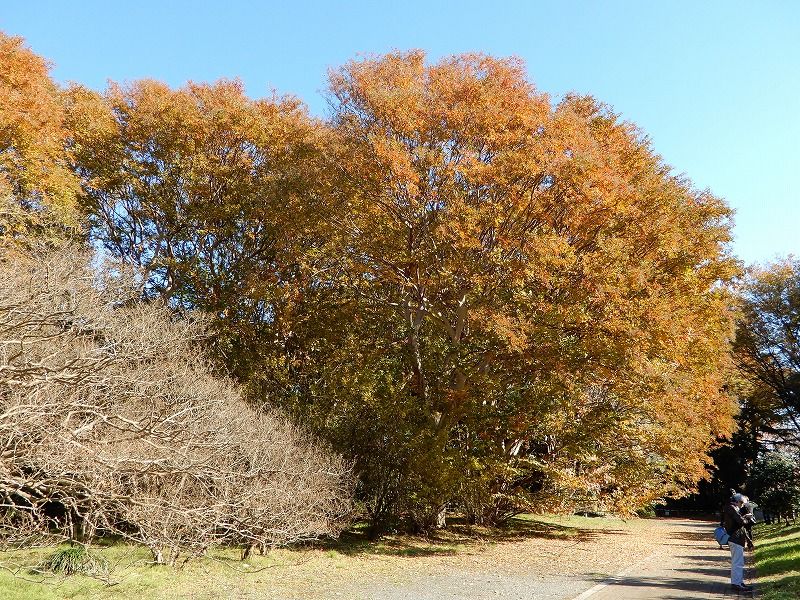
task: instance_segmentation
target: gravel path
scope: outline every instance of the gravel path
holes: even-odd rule
[[[722,550],[710,539],[711,525],[700,521],[678,526],[672,531],[663,548],[650,557],[635,564],[613,579],[595,587],[576,600],[716,600],[741,597],[730,587],[730,553],[726,550]],[[752,581],[752,568],[745,571],[746,580]],[[747,555],[749,563],[753,555]],[[743,597],[752,597],[750,593]]]
[[[350,590],[351,598],[378,600],[462,600],[466,599],[483,600],[505,599],[546,600],[561,600],[574,597],[595,583],[591,580],[580,578],[538,577],[534,575],[505,575],[494,573],[477,574],[468,572],[458,572],[448,575],[437,575],[420,578],[408,583],[389,586],[372,584],[366,589]]]
[[[565,600],[580,597],[593,600],[634,600],[722,598],[728,593],[727,576],[728,552],[719,550],[711,536],[711,525],[703,522],[671,520],[636,521],[619,529],[586,534],[581,540],[529,539],[491,546],[471,556],[428,559],[415,558],[407,571],[386,573],[376,576],[365,573],[359,579],[341,587],[335,596],[363,600],[507,599],[544,600]],[[622,571],[625,575],[611,583],[609,577]]]
[[[391,536],[373,544],[354,534],[326,545],[282,549],[241,562],[226,554],[190,563],[182,570],[145,569],[135,561],[115,573],[120,586],[105,587],[89,580],[60,590],[58,585],[41,589],[46,597],[95,598],[99,600],[146,598],[153,600],[332,600],[481,600],[486,599],[555,600],[720,600],[733,597],[728,582],[729,552],[720,549],[712,539],[713,523],[668,519],[622,521],[576,517],[566,520],[522,517],[505,530],[473,528],[457,523],[435,537]],[[10,598],[39,598],[22,590]]]

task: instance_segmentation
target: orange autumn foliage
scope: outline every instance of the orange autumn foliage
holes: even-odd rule
[[[75,198],[78,188],[76,178],[68,166],[65,148],[67,131],[64,126],[63,106],[59,90],[50,78],[47,62],[26,48],[21,38],[8,36],[0,32],[0,245],[18,243],[34,233],[45,239],[64,234],[64,226],[76,226]]]
[[[340,139],[343,189],[337,211],[341,251],[367,304],[404,322],[408,340],[407,367],[418,401],[428,409],[431,429],[440,435],[442,453],[485,447],[474,468],[479,475],[524,456],[549,482],[549,503],[573,507],[577,497],[625,512],[665,494],[681,494],[705,474],[705,452],[716,437],[731,430],[733,405],[724,392],[732,318],[729,298],[723,286],[738,270],[728,252],[730,211],[723,202],[670,172],[640,132],[591,98],[570,96],[554,106],[526,80],[522,62],[472,54],[449,58],[429,66],[417,50],[352,62],[330,75],[335,127]]]
[[[274,318],[276,302],[290,302],[297,289],[286,285],[298,268],[303,249],[316,243],[307,233],[316,216],[309,208],[317,194],[324,129],[308,116],[302,104],[292,97],[250,100],[239,81],[220,81],[213,84],[191,83],[177,90],[157,81],[143,80],[126,86],[112,85],[104,96],[76,86],[69,91],[69,118],[73,132],[76,169],[81,174],[84,192],[82,204],[91,217],[94,234],[106,251],[138,267],[145,276],[145,295],[160,296],[174,306],[206,311],[214,316],[214,343],[227,362],[228,370],[247,378],[249,356],[259,354],[265,320]]]

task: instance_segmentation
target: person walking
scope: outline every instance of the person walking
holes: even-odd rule
[[[723,524],[729,536],[729,545],[731,556],[731,586],[738,591],[752,591],[752,587],[744,584],[744,548],[747,543],[747,534],[745,518],[739,512],[746,502],[746,497],[739,493],[735,493],[723,510]]]

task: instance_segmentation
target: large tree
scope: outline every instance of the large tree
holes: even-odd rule
[[[652,499],[690,489],[705,472],[705,452],[714,439],[730,430],[732,405],[723,390],[731,329],[730,300],[724,286],[737,269],[727,252],[730,211],[723,202],[670,172],[641,133],[592,98],[571,96],[554,106],[528,82],[520,62],[466,54],[429,65],[420,51],[354,61],[330,74],[331,121],[326,126],[309,118],[295,100],[248,100],[237,83],[192,84],[176,91],[153,81],[112,88],[102,97],[79,88],[71,91],[72,148],[96,235],[110,251],[147,272],[147,293],[164,296],[172,305],[213,312],[218,355],[256,398],[280,404],[355,458],[362,475],[360,493],[377,526],[404,510],[422,527],[433,525],[446,507],[458,505],[475,519],[497,520],[524,506],[570,509],[585,503],[627,512]]]
[[[421,51],[355,61],[331,74],[332,123],[341,143],[335,236],[345,280],[337,279],[361,305],[360,316],[385,332],[379,345],[400,362],[398,387],[406,387],[415,406],[425,415],[424,435],[443,470],[456,463],[455,478],[470,474],[498,497],[518,483],[567,506],[587,498],[624,510],[662,495],[689,489],[704,473],[705,452],[714,438],[730,429],[732,404],[722,390],[731,328],[730,300],[722,286],[737,270],[727,251],[730,211],[723,202],[669,172],[641,133],[591,98],[569,96],[555,107],[526,80],[522,63],[479,55],[456,56],[428,66]],[[444,487],[437,499],[442,507],[454,496],[454,487]]]

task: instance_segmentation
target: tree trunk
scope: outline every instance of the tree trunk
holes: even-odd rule
[[[437,514],[435,518],[435,529],[444,529],[446,526],[446,512],[447,514],[446,506],[442,506]]]
[[[251,556],[253,551],[256,547],[256,545],[254,544],[250,544],[243,549],[241,559],[242,561],[246,560]]]

